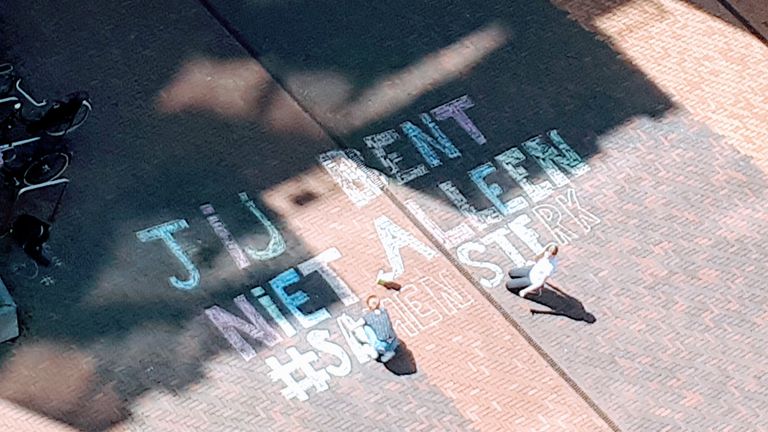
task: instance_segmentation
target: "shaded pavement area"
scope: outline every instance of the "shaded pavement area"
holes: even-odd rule
[[[768,343],[766,297],[759,283],[767,262],[759,244],[767,236],[765,122],[768,117],[768,49],[718,2],[668,0],[623,2],[448,2],[395,1],[390,3],[231,1],[120,2],[112,7],[41,1],[8,3],[3,12],[1,58],[14,62],[35,95],[56,95],[87,88],[96,107],[92,119],[69,138],[75,151],[69,188],[51,237],[52,268],[36,268],[4,238],[0,272],[21,310],[22,336],[0,350],[0,395],[7,428],[27,421],[43,430],[55,421],[82,430],[669,430],[766,430],[768,370],[761,358]],[[383,297],[405,346],[388,367],[365,361],[345,335],[344,319],[360,315],[364,297],[373,291]],[[503,289],[504,274],[551,240],[562,244],[562,264],[553,286],[525,301]],[[736,1],[736,7],[761,32],[759,7]],[[373,282],[389,272],[404,288],[388,292]],[[565,314],[531,314],[531,309]]]

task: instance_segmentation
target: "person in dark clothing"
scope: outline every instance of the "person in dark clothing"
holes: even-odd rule
[[[43,255],[43,245],[49,239],[50,231],[50,225],[47,223],[33,216],[26,214],[21,214],[14,222],[11,229],[12,238],[24,249],[25,253],[42,266],[50,266],[50,260]]]

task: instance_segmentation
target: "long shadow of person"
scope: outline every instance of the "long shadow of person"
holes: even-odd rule
[[[400,376],[413,374],[417,372],[416,362],[412,352],[407,347],[404,341],[401,340],[394,356],[388,362],[384,363],[385,368],[394,374]]]
[[[543,287],[526,296],[527,299],[547,307],[551,310],[542,310],[530,309],[531,315],[547,315],[564,316],[576,321],[583,321],[589,324],[596,322],[596,319],[594,315],[586,311],[582,302],[559,289],[560,288],[548,282]]]

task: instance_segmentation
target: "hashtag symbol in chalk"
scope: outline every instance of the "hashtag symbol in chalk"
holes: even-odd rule
[[[282,365],[277,358],[273,356],[266,359],[266,363],[271,369],[269,376],[273,382],[278,381],[282,381],[285,387],[281,392],[286,399],[291,399],[295,398],[301,401],[306,401],[309,397],[306,391],[313,387],[317,393],[327,390],[330,379],[329,375],[324,369],[316,370],[311,364],[319,359],[317,355],[314,351],[309,351],[305,353],[301,353],[294,347],[290,347],[285,351],[290,357],[290,361]],[[297,381],[293,373],[301,373],[305,377]]]
[[[53,278],[49,276],[45,276],[47,277],[42,278],[40,282],[42,284],[46,286],[50,286],[54,284],[55,282]]]

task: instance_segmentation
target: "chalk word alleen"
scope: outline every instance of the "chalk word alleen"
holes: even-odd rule
[[[415,199],[405,200],[404,205],[438,241],[448,248],[452,248],[481,234],[494,225],[505,222],[516,213],[532,211],[539,221],[549,229],[555,241],[565,245],[578,236],[563,224],[566,217],[574,220],[585,232],[589,232],[591,226],[599,222],[598,218],[581,206],[574,189],[568,189],[564,195],[553,196],[554,186],[568,185],[571,181],[553,163],[547,165],[554,183],[543,181],[534,186],[524,178],[528,175],[523,168],[502,164],[518,176],[516,180],[524,192],[529,191],[526,196],[517,196],[503,203],[499,198],[503,192],[497,184],[488,185],[481,179],[496,170],[488,162],[470,171],[469,175],[494,205],[479,211],[451,181],[441,182],[438,187],[460,212],[463,220],[451,229],[443,229]],[[380,175],[364,165],[361,155],[355,150],[325,152],[319,158],[324,167],[353,203],[362,208],[382,193]],[[524,227],[530,220],[526,213],[517,216],[511,229],[534,249],[541,246]],[[521,160],[522,154],[517,148],[512,148],[497,156],[497,160],[507,160],[508,154],[517,154],[515,160]],[[580,176],[590,168],[582,162],[584,167],[570,172]],[[552,197],[557,206],[540,202]],[[549,136],[555,136],[556,131],[550,131]],[[563,140],[559,146],[568,147]],[[544,142],[538,137],[538,143]]]
[[[557,130],[552,130],[543,135],[534,137],[495,156],[494,160],[520,187],[521,193],[507,200],[501,198],[504,192],[498,184],[486,182],[486,178],[498,170],[493,162],[485,162],[468,171],[467,175],[492,205],[482,210],[476,208],[451,180],[440,183],[436,186],[460,212],[462,220],[450,229],[442,228],[414,198],[403,203],[429,233],[447,248],[457,247],[456,253],[462,263],[495,272],[491,279],[481,278],[482,285],[489,288],[501,282],[502,271],[489,263],[481,264],[469,257],[472,252],[484,253],[487,245],[496,244],[516,266],[524,265],[525,259],[506,237],[511,231],[530,249],[537,252],[542,248],[538,233],[528,226],[532,221],[528,211],[548,230],[553,240],[561,244],[567,244],[578,238],[574,224],[586,234],[601,220],[582,206],[573,188],[560,195],[553,195],[556,188],[568,186],[571,182],[566,173],[576,178],[590,171],[590,167],[562,137]],[[368,136],[363,139],[390,176],[402,184],[427,173],[426,165],[433,167],[443,164],[437,155],[438,150],[451,159],[459,158],[462,154],[426,112],[419,116],[428,133],[407,120],[399,127],[426,162],[407,169],[401,167],[402,159],[398,153],[383,150],[400,139],[395,129]],[[381,195],[386,182],[386,176],[368,167],[359,151],[350,149],[325,152],[318,157],[321,164],[356,206],[363,207]],[[464,110],[475,105],[466,95],[429,111],[438,120],[453,118],[477,145],[483,145],[488,141]],[[540,166],[549,179],[533,183],[528,172],[522,165],[527,154]],[[401,274],[403,268],[394,260],[393,276]],[[487,233],[494,226],[502,223],[506,225]],[[485,233],[479,243],[472,240]],[[542,202],[550,197],[550,203]]]

